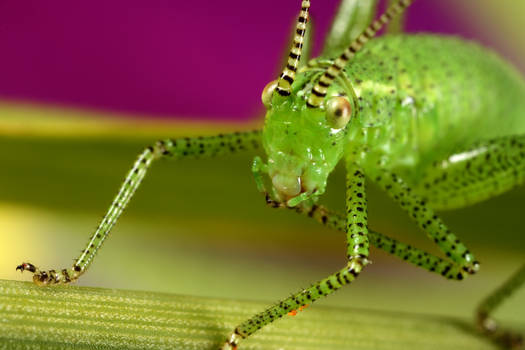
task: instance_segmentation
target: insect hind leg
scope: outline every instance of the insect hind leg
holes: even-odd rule
[[[435,209],[455,209],[476,203],[503,193],[525,182],[525,135],[503,137],[478,143],[467,149],[455,153],[443,161],[434,163],[427,171],[423,179],[414,189]]]

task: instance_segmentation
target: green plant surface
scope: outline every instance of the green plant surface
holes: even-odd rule
[[[196,297],[157,293],[71,286],[48,288],[37,287],[30,283],[0,280],[0,348],[5,349],[156,349],[193,349],[197,350],[216,349],[231,329],[239,322],[265,307],[265,303]],[[477,334],[468,320],[404,313],[397,313],[344,308],[318,307],[299,312],[295,317],[288,316],[275,324],[264,329],[241,345],[241,349],[373,349],[377,350],[416,349],[495,349],[493,345]]]

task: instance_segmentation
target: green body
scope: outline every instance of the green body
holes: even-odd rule
[[[488,197],[486,191],[464,197],[460,191],[450,191],[443,182],[436,181],[429,190],[429,182],[451,166],[468,160],[479,153],[461,154],[474,145],[501,137],[525,134],[525,83],[518,72],[494,53],[476,44],[451,37],[424,35],[397,35],[376,38],[367,43],[346,66],[342,74],[329,89],[327,97],[343,93],[353,99],[354,114],[350,123],[345,129],[335,131],[327,125],[323,108],[310,109],[305,105],[312,88],[312,83],[332,60],[320,58],[301,70],[292,88],[292,96],[285,99],[275,95],[272,107],[268,112],[262,139],[269,158],[269,174],[271,178],[276,173],[288,174],[289,180],[282,183],[294,182],[293,177],[302,175],[303,187],[318,196],[324,192],[328,175],[343,156],[355,163],[369,176],[377,174],[378,169],[394,172],[400,176],[412,187],[416,189],[437,209],[450,209],[474,203]],[[508,186],[502,188],[492,195],[508,190]]]
[[[346,73],[353,86],[357,100],[358,112],[353,122],[360,126],[351,128],[347,136],[347,152],[359,151],[356,160],[368,173],[375,171],[379,160],[383,167],[400,175],[414,187],[424,182],[433,163],[445,160],[455,153],[461,152],[480,142],[505,136],[525,134],[525,83],[517,71],[492,52],[474,43],[450,37],[423,35],[397,35],[377,38],[369,42],[356,56],[347,67]]]
[[[413,0],[395,0],[381,16],[364,29],[359,17],[374,18],[376,0],[343,0],[323,53],[326,58],[320,58],[300,68],[300,59],[309,17],[310,0],[302,0],[301,9],[287,63],[278,81],[270,83],[264,90],[262,100],[268,111],[263,130],[204,137],[162,140],[144,150],[134,164],[106,214],[71,269],[41,270],[31,263],[22,263],[17,269],[31,271],[35,283],[44,285],[73,282],[85,272],[155,160],[166,158],[210,157],[265,147],[267,165],[257,156],[252,167],[258,189],[266,195],[266,202],[273,207],[291,208],[347,235],[346,264],[335,272],[275,304],[238,325],[222,345],[220,350],[236,350],[240,341],[266,325],[323,297],[354,281],[368,264],[369,249],[372,245],[406,261],[447,278],[459,281],[479,271],[479,264],[470,251],[434,211],[461,207],[496,195],[525,182],[525,84],[516,71],[493,53],[474,44],[452,38],[419,35],[413,36],[399,35],[373,39],[375,35],[389,20],[402,13]],[[447,258],[442,258],[368,229],[366,183],[372,181],[391,196]],[[522,342],[520,336],[496,328],[489,316],[493,309],[525,281],[525,265],[512,278],[482,304],[477,313],[480,330],[507,347],[516,347]],[[339,162],[344,162],[346,170],[345,212],[341,215],[315,203],[326,187],[328,176]],[[266,191],[262,175],[268,175],[272,182],[272,194]],[[361,33],[356,39],[347,37],[354,29]],[[348,47],[341,54],[340,47]]]

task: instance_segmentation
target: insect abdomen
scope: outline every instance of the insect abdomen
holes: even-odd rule
[[[361,153],[363,167],[376,166],[379,160],[390,169],[409,168],[412,176],[417,177],[420,169],[478,141],[509,135],[525,134],[525,84],[520,75],[514,68],[493,53],[475,44],[454,38],[428,35],[388,36],[372,40],[346,68],[346,73],[352,83],[358,102],[358,114],[356,120],[363,128],[353,128],[348,138],[351,144],[364,146],[367,151]]]

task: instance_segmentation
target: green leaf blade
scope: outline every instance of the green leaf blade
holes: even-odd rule
[[[66,286],[43,288],[28,283],[0,280],[0,349],[199,349],[216,349],[236,324],[264,308],[265,303],[191,297],[168,294]],[[495,349],[490,342],[477,335],[469,321],[420,315],[318,306],[310,308],[294,317],[287,317],[266,328],[241,344],[241,349],[416,349]]]

